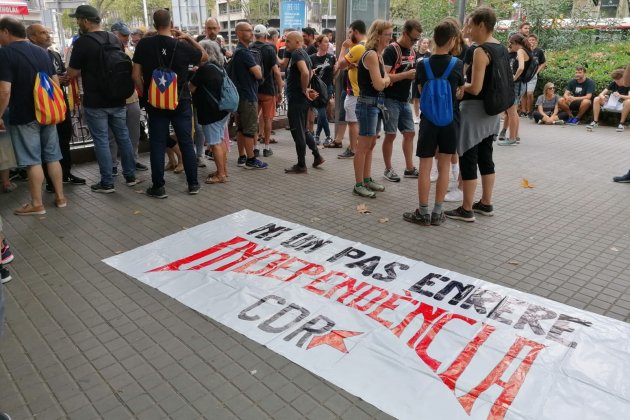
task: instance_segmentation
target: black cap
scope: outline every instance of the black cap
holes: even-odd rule
[[[69,15],[70,18],[85,18],[92,21],[99,23],[100,21],[100,17],[97,9],[92,6],[88,5],[82,5],[78,6],[74,13]]]

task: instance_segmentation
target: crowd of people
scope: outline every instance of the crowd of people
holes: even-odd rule
[[[472,222],[477,214],[493,216],[492,193],[494,182],[493,145],[518,145],[520,118],[529,117],[539,124],[577,124],[593,106],[593,121],[585,127],[590,131],[598,128],[601,110],[614,110],[620,114],[619,132],[630,112],[629,84],[622,68],[613,72],[611,85],[593,99],[595,87],[583,66],[576,67],[575,78],[568,82],[563,96],[557,95],[554,83],[546,83],[540,96],[534,101],[538,75],[548,65],[528,22],[521,25],[518,32],[510,34],[507,48],[492,36],[497,19],[491,8],[479,7],[467,17],[463,25],[448,17],[432,29],[432,39],[423,37],[422,23],[414,19],[407,20],[396,37],[393,23],[376,19],[369,28],[359,19],[350,24],[337,56],[331,30],[319,34],[312,28],[286,31],[282,37],[276,29],[240,21],[235,28],[237,48],[224,45],[218,20],[210,17],[205,23],[205,35],[195,38],[173,27],[170,11],[161,8],[153,14],[153,31],[130,30],[126,24],[116,21],[107,32],[95,7],[82,4],[72,15],[81,31],[64,57],[52,49],[51,33],[39,23],[26,27],[13,17],[0,18],[0,60],[9,64],[0,68],[0,104],[3,156],[12,156],[0,164],[0,179],[4,193],[16,189],[9,177],[10,167],[25,168],[31,200],[13,212],[21,216],[46,214],[42,189],[54,194],[54,206],[65,208],[64,184],[84,185],[86,180],[73,174],[70,147],[72,132],[69,101],[73,89],[80,91],[79,102],[93,140],[101,180],[90,187],[94,193],[113,193],[120,160],[123,183],[130,188],[138,183],[136,172],[150,169],[137,159],[143,108],[147,115],[151,184],[144,193],[151,198],[166,199],[164,171],[185,172],[188,194],[199,194],[198,167],[206,167],[206,155],[213,159],[217,169],[206,176],[206,184],[225,184],[229,179],[230,125],[236,125],[237,166],[254,170],[269,168],[259,157],[272,158],[272,122],[281,103],[285,102],[289,127],[296,148],[296,163],[284,170],[288,174],[307,174],[306,151],[311,150],[315,169],[326,163],[319,148],[342,148],[346,131],[349,139],[339,159],[353,159],[355,179],[352,194],[373,199],[386,188],[373,173],[373,153],[382,129],[383,181],[402,181],[391,160],[398,131],[405,165],[401,177],[418,179],[418,208],[403,215],[404,220],[425,225],[440,225],[447,218]],[[40,77],[62,87],[65,118],[54,124],[41,123],[32,91]],[[513,81],[513,100],[503,113],[488,113],[483,100],[506,93],[494,91],[489,77],[502,64],[509,66]],[[428,211],[430,184],[436,182],[434,207]],[[482,197],[474,203],[478,172],[481,176]],[[445,211],[443,202],[463,202],[457,209]],[[5,240],[2,250],[4,264],[11,252]],[[630,174],[615,178],[616,182],[630,182]],[[414,137],[419,166],[414,166]],[[336,100],[342,112],[332,116]],[[339,98],[334,94],[337,81],[341,82]],[[318,78],[324,88],[317,90],[313,80]],[[329,122],[337,123],[334,139]],[[233,110],[225,105],[233,99]]]

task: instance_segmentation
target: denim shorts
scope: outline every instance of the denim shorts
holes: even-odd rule
[[[212,146],[220,144],[223,140],[226,124],[228,120],[230,115],[228,114],[221,120],[206,125],[202,125],[202,130],[205,138],[208,144]]]
[[[382,118],[381,111],[377,106],[358,101],[356,107],[356,114],[359,125],[359,136],[375,136],[381,131],[381,120]]]
[[[389,112],[389,118],[384,124],[384,130],[386,134],[396,134],[398,129],[401,133],[415,132],[414,121],[410,104],[405,101],[399,101],[395,99],[385,98],[385,105]]]
[[[62,159],[56,127],[56,125],[40,125],[36,120],[29,123],[21,125],[9,125],[8,129],[13,145],[17,162],[19,166],[29,166],[58,161]]]
[[[514,88],[515,100],[514,104],[517,105],[519,104],[521,97],[525,94],[526,88],[526,84],[520,81],[516,81],[515,83],[514,81]]]

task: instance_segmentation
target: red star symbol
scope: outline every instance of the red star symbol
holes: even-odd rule
[[[311,341],[307,346],[307,350],[320,345],[325,344],[330,346],[344,353],[348,353],[348,352],[343,339],[363,334],[363,332],[359,332],[339,330],[332,330],[327,334],[313,337]]]

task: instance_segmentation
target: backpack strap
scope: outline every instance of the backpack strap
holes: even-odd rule
[[[28,56],[28,55],[17,49],[11,49],[14,51],[18,53],[23,56],[26,60],[31,66],[36,73],[38,73],[42,70],[38,70],[37,66],[31,61],[31,57]],[[27,43],[30,47],[30,42],[28,42]]]
[[[441,77],[441,79],[442,79],[446,80],[449,76],[457,61],[457,58],[455,57],[451,57],[451,59],[445,71]]]
[[[395,73],[402,64],[402,51],[399,44],[397,42],[393,42],[389,45],[393,47],[397,55],[396,61],[394,65],[390,71],[390,74],[395,74]]]
[[[219,101],[207,88],[205,84],[201,86],[205,93],[218,105],[219,105]],[[208,63],[208,64],[216,69],[221,72],[224,78],[227,77],[227,73],[224,68],[222,68],[218,66],[213,63]]]
[[[427,59],[422,60],[425,70],[428,80],[435,80],[435,77],[432,71],[429,61],[428,57]]]

